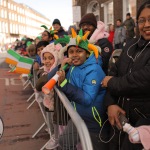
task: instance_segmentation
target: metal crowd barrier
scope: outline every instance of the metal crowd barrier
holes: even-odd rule
[[[72,139],[68,139],[64,139],[62,144],[64,145],[68,144],[69,149],[78,149],[77,146],[79,144],[81,144],[82,148],[82,150],[93,150],[93,149],[90,137],[89,132],[83,120],[75,110],[73,106],[63,92],[62,92],[55,87],[56,88],[54,88],[57,95],[56,96],[56,107],[57,111],[56,111],[58,115],[57,116],[58,122],[57,120],[57,125],[60,121],[61,118],[62,122],[65,124],[66,122],[68,126],[68,123],[73,122],[72,131],[72,133],[68,133],[68,136],[69,138],[71,137]],[[78,136],[76,137],[79,139],[74,139],[74,127],[76,128]],[[71,142],[74,144],[74,147],[71,147],[71,144],[66,140],[75,140]],[[61,107],[57,107],[59,106],[57,105],[61,105]],[[66,114],[66,110],[67,112],[67,117]],[[72,136],[69,135],[70,134],[72,134]],[[75,142],[76,140],[77,142],[77,143]],[[60,118],[59,120],[58,118]],[[60,101],[60,104],[59,103]]]
[[[57,147],[57,149],[70,150],[93,150],[92,143],[90,137],[89,132],[84,122],[77,112],[76,111],[71,103],[67,98],[64,93],[59,90],[55,87],[54,90],[54,100],[55,98],[54,107],[54,112],[53,119],[50,118],[52,112],[46,113],[43,107],[43,105],[41,101],[39,101],[37,96],[35,92],[31,95],[31,97],[26,101],[30,101],[32,97],[36,96],[35,97],[35,98],[28,107],[28,109],[32,106],[35,101],[37,102],[39,106],[44,119],[44,122],[39,128],[32,136],[33,139],[40,131],[46,124],[49,131],[50,137],[50,138],[53,136],[58,137],[56,138],[61,139],[61,148],[59,147]],[[37,80],[36,76],[36,72],[33,72],[34,76],[33,77],[33,81],[32,88],[34,88]],[[58,128],[52,132],[51,131],[53,130],[51,124],[56,125],[54,126]],[[66,130],[68,125],[70,126],[70,122],[71,124],[71,129],[68,133],[68,130]],[[48,142],[39,150],[44,150],[49,141]],[[31,84],[31,81],[29,81],[25,83],[27,84]],[[61,130],[63,131],[60,131],[60,127],[65,127]],[[65,132],[65,137],[64,135]]]

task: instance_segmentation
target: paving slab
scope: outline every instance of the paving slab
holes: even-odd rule
[[[31,108],[27,110],[27,106],[31,103],[26,101],[30,96],[33,92],[31,86],[28,86],[24,91],[23,88],[23,84],[20,78],[19,74],[8,73],[9,69],[7,65],[1,63],[0,66],[0,116],[2,117],[4,124],[4,133],[1,139],[0,140],[0,150],[40,150],[41,147],[48,141],[49,137],[49,136],[44,129],[44,128],[39,132],[35,138],[32,138],[32,136],[35,132],[42,124],[44,121],[40,110],[37,103],[34,103],[31,107]]]

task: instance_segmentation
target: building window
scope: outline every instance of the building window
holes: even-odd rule
[[[16,34],[18,34],[18,24],[16,24]]]
[[[13,4],[11,4],[11,10],[13,10]]]
[[[5,33],[5,24],[6,23],[2,22],[2,32]]]
[[[136,0],[123,0],[123,7],[124,5],[123,10],[123,20],[127,19],[126,18],[126,14],[128,13],[131,13],[131,16],[135,21],[136,17],[136,7],[137,3],[136,5]]]
[[[7,18],[7,11],[5,9],[5,18]]]
[[[10,10],[10,3],[8,1],[8,7]]]
[[[12,20],[14,20],[14,13],[12,13]]]
[[[1,9],[1,17],[4,18],[4,11],[5,10]]]
[[[17,7],[17,11],[19,14],[19,7]]]
[[[113,24],[114,20],[113,7],[113,1],[108,1],[110,2],[102,3],[104,4],[100,5],[104,7],[104,22],[106,25]]]
[[[108,24],[112,24],[113,22],[113,2],[109,2],[111,3],[108,3],[108,8],[107,21]]]
[[[87,9],[87,13],[93,13],[96,17],[97,20],[101,19],[100,18],[100,12],[99,3],[97,1],[93,1],[89,3]]]
[[[6,1],[4,1],[4,7],[6,7]]]
[[[18,22],[20,22],[20,16],[18,14]]]
[[[0,32],[2,32],[2,22],[0,22]]]
[[[14,4],[14,9],[16,12],[16,6]]]
[[[11,13],[9,11],[9,18],[11,21]]]
[[[8,34],[8,23],[5,23],[6,34],[7,32]]]
[[[10,23],[10,33],[12,33],[12,23]]]

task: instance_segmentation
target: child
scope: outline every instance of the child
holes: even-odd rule
[[[37,82],[38,85],[38,82],[44,77],[45,79],[45,75],[51,72],[54,67],[58,66],[61,61],[63,58],[63,53],[60,53],[60,50],[62,47],[60,44],[54,45],[54,43],[52,43],[50,44],[44,48],[42,52],[41,53],[41,58],[42,62],[44,65],[45,66],[41,67],[39,73],[41,74],[38,76],[41,76]],[[49,95],[45,95],[45,97],[43,101],[44,106],[50,111],[54,111],[54,94],[53,90],[52,90]],[[37,88],[37,87],[35,88],[39,91],[42,91]],[[54,127],[54,131],[55,129],[55,125],[53,125]],[[56,142],[56,147],[58,146]],[[49,145],[46,147],[47,148]]]
[[[100,84],[103,79],[106,76],[101,67],[102,63],[102,62],[101,58],[98,53],[98,48],[94,45],[89,43],[87,39],[89,32],[87,32],[83,37],[81,29],[78,36],[74,33],[72,33],[72,38],[67,37],[63,40],[68,42],[67,52],[68,56],[68,58],[64,59],[63,63],[62,64],[62,68],[66,63],[70,64],[70,67],[68,72],[66,74],[64,70],[62,70],[58,71],[59,78],[58,82],[60,90],[64,92],[64,93],[74,106],[76,110],[85,122],[90,133],[91,138],[93,145],[93,149],[95,150],[99,150],[99,148],[105,150],[107,145],[101,142],[98,137],[100,129],[105,119],[106,113],[103,107],[103,100],[105,93],[105,89],[101,88]],[[69,135],[72,125],[72,121],[70,120],[65,130],[61,136],[60,135],[59,142],[60,146],[64,149],[71,148],[69,147],[74,148],[74,146],[80,141],[67,141],[72,139],[72,135],[76,140],[76,132],[73,136],[72,133],[70,138]],[[63,141],[66,141],[70,144],[63,143]],[[55,43],[60,42],[57,39]]]
[[[43,50],[41,53],[41,60],[44,65],[44,66],[40,68],[39,73],[40,75],[38,76],[42,76],[46,74],[47,74],[60,63],[59,52],[60,48],[62,48],[60,44],[54,45],[54,43],[47,45]],[[52,90],[51,93],[47,96],[45,96],[45,98],[43,102],[45,107],[46,107],[51,111],[53,111],[54,110],[53,105],[54,107],[53,103],[54,104],[53,94],[54,94]]]
[[[27,48],[27,52],[29,57],[35,60],[36,58],[36,49],[35,45],[31,43]]]
[[[40,56],[41,58],[41,53],[44,47],[46,47],[49,43],[46,41],[40,41],[36,46],[36,54],[37,54],[36,58],[34,62],[33,68],[35,69],[33,70],[39,70],[39,69],[42,65],[41,60]]]

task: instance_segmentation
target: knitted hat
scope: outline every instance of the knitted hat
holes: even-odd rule
[[[97,25],[97,21],[95,15],[93,13],[89,13],[85,15],[81,18],[79,25],[80,28],[83,23],[87,23],[93,25],[96,29]]]
[[[52,24],[52,25],[57,24],[59,24],[61,26],[60,20],[58,19],[54,19],[53,23]]]
[[[67,36],[69,35],[64,35],[64,38],[60,38],[54,41],[56,42],[54,42],[55,44],[59,43],[63,43],[68,44],[68,48],[70,46],[78,46],[83,49],[88,51],[88,43],[87,36],[89,35],[86,35],[90,33],[89,32],[85,35],[83,37],[83,33],[82,29],[80,30],[78,36],[76,33],[74,29],[75,28],[71,28],[74,33],[72,34],[74,34],[73,37]]]
[[[70,46],[74,46],[79,47],[89,52],[93,51],[95,55],[96,59],[98,59],[99,51],[99,49],[93,44],[89,43],[88,39],[87,41],[88,34],[89,36],[90,31],[86,32],[84,36],[83,33],[82,29],[80,29],[79,34],[78,32],[78,36],[75,30],[73,29],[75,28],[71,28],[72,32],[72,37],[68,36],[69,35],[64,35],[64,38],[60,38],[54,41],[56,42],[54,42],[55,44],[60,43],[64,43],[68,44],[63,50],[63,52],[67,51]]]

